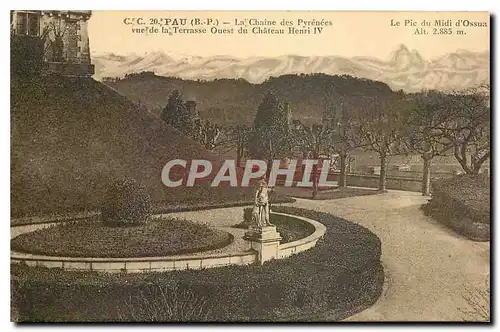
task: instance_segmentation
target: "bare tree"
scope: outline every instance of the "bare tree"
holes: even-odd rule
[[[465,173],[472,175],[478,174],[484,162],[490,158],[490,118],[489,85],[481,85],[469,89],[465,91],[454,91],[449,101],[448,112],[450,115],[447,121],[437,128],[442,131],[443,137],[449,140],[453,145],[454,156],[461,166]]]
[[[436,156],[442,155],[453,147],[453,143],[443,137],[443,133],[440,127],[449,120],[450,115],[447,108],[449,96],[444,93],[435,91],[428,91],[412,96],[412,104],[406,128],[407,130],[407,143],[410,150],[419,153],[423,161],[422,195],[426,196],[430,195],[431,161]]]
[[[206,149],[210,151],[214,150],[218,144],[221,144],[219,139],[221,131],[218,125],[212,123],[207,119],[204,124],[200,122],[201,126],[198,130],[195,139],[201,143],[204,147]]]
[[[395,93],[391,96],[365,97],[363,103],[364,112],[360,112],[356,121],[357,130],[366,144],[365,149],[377,152],[379,156],[380,160],[379,190],[386,190],[387,161],[389,156],[402,154],[407,152],[407,148],[404,143],[404,128],[406,113],[408,106],[407,101],[403,93]]]
[[[235,150],[236,154],[236,164],[240,165],[243,159],[247,155],[248,149],[248,144],[252,131],[250,127],[245,125],[237,125],[228,127],[221,130],[221,137],[217,145],[216,149],[219,153],[224,154],[230,151]]]
[[[346,171],[347,161],[350,153],[356,148],[365,147],[367,143],[363,136],[358,132],[359,126],[359,121],[362,121],[363,103],[364,99],[352,96],[348,97],[338,96],[336,99],[339,104],[339,111],[334,118],[327,122],[331,128],[332,134],[328,137],[330,140],[330,148],[337,153],[338,153],[340,161],[339,169],[340,169],[339,187],[345,187],[347,180]]]
[[[292,139],[294,143],[294,146],[298,147],[302,154],[315,160],[319,160],[322,155],[329,155],[331,148],[332,137],[334,134],[331,127],[327,124],[315,124],[308,126],[296,121],[292,130]],[[318,194],[318,165],[314,164],[312,171],[312,178],[313,188],[312,199],[316,198]]]

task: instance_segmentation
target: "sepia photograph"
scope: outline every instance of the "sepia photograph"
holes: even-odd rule
[[[448,322],[491,323],[491,141],[490,40],[492,19],[488,11],[220,11],[10,10],[10,320],[15,323],[343,323]]]

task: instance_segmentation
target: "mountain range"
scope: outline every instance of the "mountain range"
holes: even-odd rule
[[[238,58],[224,55],[207,57],[193,56],[160,51],[150,52],[143,55],[132,54],[120,55],[109,53],[93,54],[92,58],[95,66],[95,79],[99,80],[105,77],[122,77],[127,74],[150,71],[159,76],[179,77],[183,79],[204,80],[213,80],[219,78],[242,78],[252,83],[260,83],[271,77],[276,77],[287,74],[299,74],[322,73],[332,75],[347,75],[384,82],[394,90],[403,90],[409,92],[415,92],[426,89],[447,90],[465,88],[489,81],[490,63],[489,51],[477,52],[461,50],[430,60],[424,59],[417,50],[410,50],[404,45],[400,45],[384,60],[367,56],[346,57],[336,56],[308,56],[286,55],[275,57],[258,57]]]

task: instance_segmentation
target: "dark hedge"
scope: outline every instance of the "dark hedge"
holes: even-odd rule
[[[432,197],[430,201],[422,206],[424,213],[431,216],[438,221],[474,241],[490,241],[490,177],[483,174],[475,176],[465,175],[456,176],[450,179],[436,181],[432,183]]]

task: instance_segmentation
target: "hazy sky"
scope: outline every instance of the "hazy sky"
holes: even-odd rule
[[[121,54],[132,52],[139,54],[157,50],[200,56],[221,55],[230,55],[238,57],[259,56],[277,56],[286,54],[311,55],[372,56],[387,60],[392,51],[400,44],[404,44],[410,49],[417,49],[425,59],[433,58],[460,49],[475,51],[489,51],[489,14],[485,12],[319,12],[280,12],[276,11],[260,12],[216,11],[168,11],[151,11],[147,12],[127,11],[94,11],[89,23],[90,48],[93,53],[110,52]],[[298,19],[323,21],[332,21],[332,26],[324,26],[322,34],[310,35],[276,35],[252,34],[242,35],[238,34],[228,35],[149,35],[132,33],[132,25],[124,25],[124,19],[141,17],[147,22],[152,18],[187,18],[189,22],[192,18],[209,19],[231,22],[224,27],[233,27],[235,19],[243,19],[276,20],[278,25],[282,19],[292,21],[296,24]],[[414,35],[415,29],[419,27],[424,19],[435,25],[435,20],[452,20],[453,35],[444,34],[434,35],[433,26],[427,28],[428,35]],[[456,20],[467,20],[471,22],[487,22],[487,27],[456,28]],[[405,20],[413,20],[418,26],[404,25]],[[467,34],[461,35],[456,34],[457,29],[461,29]],[[402,26],[394,26],[398,20]]]

